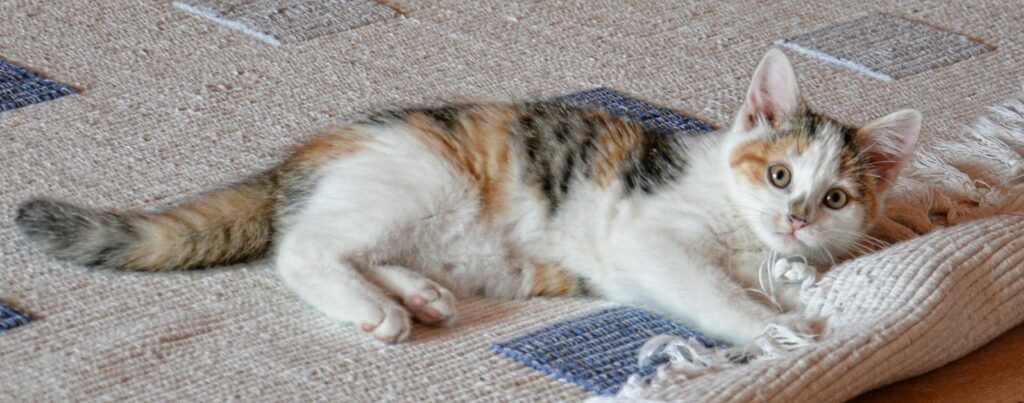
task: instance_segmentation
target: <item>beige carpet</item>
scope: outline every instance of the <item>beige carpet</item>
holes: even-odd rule
[[[33,195],[48,195],[96,206],[135,208],[169,202],[273,164],[283,155],[283,148],[354,112],[378,106],[446,99],[512,98],[555,95],[600,86],[618,89],[723,125],[738,105],[751,69],[772,42],[878,11],[903,16],[967,35],[994,46],[995,51],[887,83],[807,56],[792,55],[807,98],[822,110],[848,121],[861,121],[898,108],[916,107],[926,115],[924,142],[955,135],[987,106],[1009,98],[1021,88],[1024,56],[1024,9],[1018,1],[832,1],[809,7],[806,1],[541,2],[473,1],[404,1],[405,15],[343,32],[276,47],[174,8],[169,1],[59,1],[9,0],[0,2],[0,56],[79,88],[81,94],[0,113],[0,297],[38,317],[31,324],[0,334],[0,401],[120,400],[135,396],[141,400],[580,400],[586,392],[490,352],[486,346],[537,326],[605,305],[594,301],[465,302],[457,328],[441,331],[417,328],[412,344],[388,347],[365,340],[351,329],[329,323],[289,294],[265,263],[190,275],[138,275],[88,271],[45,260],[13,232],[12,216],[16,203]]]

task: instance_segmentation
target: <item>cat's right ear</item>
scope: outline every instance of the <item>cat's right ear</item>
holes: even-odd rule
[[[855,137],[868,157],[868,161],[878,179],[877,188],[878,193],[884,192],[891,188],[900,170],[911,157],[918,140],[922,122],[922,114],[915,110],[902,110],[869,123],[855,132]]]
[[[745,131],[750,130],[761,121],[774,125],[783,120],[795,112],[799,105],[800,97],[795,73],[786,55],[780,50],[772,48],[764,57],[755,71],[748,91],[746,100],[738,115],[734,124],[735,128]]]

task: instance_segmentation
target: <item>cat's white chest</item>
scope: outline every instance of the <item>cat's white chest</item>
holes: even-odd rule
[[[706,249],[709,253],[714,254],[713,259],[726,269],[735,280],[747,287],[755,287],[758,283],[758,276],[767,266],[773,258],[773,252],[746,226],[741,217],[735,215],[723,214],[719,220],[712,225],[716,247]]]

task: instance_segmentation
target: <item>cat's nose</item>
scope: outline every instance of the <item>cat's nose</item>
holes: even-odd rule
[[[794,231],[798,230],[806,226],[807,224],[806,220],[802,216],[798,216],[793,214],[789,214],[789,219],[791,226]]]

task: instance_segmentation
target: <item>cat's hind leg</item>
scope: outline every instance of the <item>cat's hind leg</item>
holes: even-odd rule
[[[353,324],[378,339],[389,342],[398,342],[407,338],[411,329],[410,312],[388,295],[382,287],[398,294],[414,306],[423,298],[425,304],[413,310],[430,320],[426,306],[444,322],[454,316],[454,306],[439,290],[436,298],[425,290],[436,290],[425,283],[417,282],[394,270],[384,272],[373,270],[371,264],[387,261],[422,242],[412,229],[429,221],[461,199],[455,196],[467,194],[465,186],[443,161],[398,129],[385,128],[369,130],[374,143],[359,152],[327,163],[318,170],[319,178],[312,190],[301,199],[293,213],[284,220],[287,224],[277,248],[277,265],[284,282],[307,302],[332,319]]]
[[[336,251],[340,248],[322,237],[297,231],[292,231],[284,237],[278,250],[277,261],[278,270],[284,282],[304,300],[332,320],[350,323],[379,340],[390,343],[404,341],[409,335],[411,328],[410,314],[406,309],[386,295],[381,289],[363,277],[351,263],[346,261]]]
[[[383,342],[394,343],[406,340],[412,327],[409,312],[393,301],[374,284],[365,278],[348,262],[343,261],[340,256],[334,254],[332,245],[309,236],[293,231],[283,238],[278,255],[278,270],[287,285],[307,303],[334,320],[351,323]]]
[[[368,279],[390,292],[400,299],[408,310],[422,323],[433,325],[447,326],[453,323],[457,315],[456,304],[456,299],[451,292],[423,275],[403,267],[390,265],[380,265],[367,268],[363,272]]]

